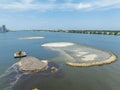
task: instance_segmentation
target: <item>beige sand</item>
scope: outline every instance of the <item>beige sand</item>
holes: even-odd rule
[[[48,67],[48,61],[44,60],[40,60],[34,57],[29,56],[27,57],[21,58],[19,62],[17,64],[19,68],[20,71],[27,72],[37,72],[46,70]]]
[[[79,50],[74,50],[74,44],[75,46],[78,45],[73,43],[67,42],[57,42],[53,43],[50,43],[44,44],[41,46],[49,47],[53,50],[56,50],[62,53],[64,53],[68,58],[69,56],[69,60],[66,61],[66,64],[72,66],[95,66],[107,64],[111,63],[117,60],[117,56],[112,53],[98,49],[86,46],[81,46],[77,49]],[[99,54],[98,55],[97,51],[95,52],[89,51],[89,49],[88,50],[88,52],[86,48],[91,48],[94,50],[95,49],[96,51],[97,49],[99,53],[101,53],[103,52],[108,54],[108,56],[106,56],[103,60],[103,57]],[[64,51],[67,49],[68,49],[67,51],[68,52],[68,51],[70,52],[71,55],[69,55],[69,53],[67,53]],[[59,47],[64,47],[68,47],[68,48],[66,48],[65,49],[63,48],[60,48]],[[97,60],[97,59],[101,57],[101,60]],[[84,61],[80,63],[79,62],[79,61]],[[70,47],[70,51],[69,48],[69,47],[68,46],[72,46]],[[59,49],[56,49],[57,48],[58,46],[58,48]],[[84,47],[83,49],[81,48]],[[78,64],[77,62],[78,59]],[[85,52],[84,50],[85,48]],[[82,49],[79,49],[80,48]]]
[[[86,54],[88,54],[88,52],[79,52],[75,55],[78,57],[80,57]]]
[[[77,67],[82,67],[93,66],[97,66],[107,64],[109,64],[116,61],[117,60],[117,56],[111,53],[110,52],[111,56],[109,58],[103,61],[98,62],[86,63],[77,63],[67,62],[66,64],[70,66]],[[88,59],[89,61],[89,56]]]
[[[83,59],[82,57],[82,61],[94,61],[96,57],[97,59],[98,55],[94,54],[89,54],[91,55],[85,55]]]
[[[17,38],[20,40],[28,40],[39,39],[43,39],[45,37],[41,37],[37,36],[35,37],[27,37]]]
[[[50,43],[44,44],[41,46],[48,47],[65,47],[74,45],[74,43],[66,42],[56,42],[54,43]]]

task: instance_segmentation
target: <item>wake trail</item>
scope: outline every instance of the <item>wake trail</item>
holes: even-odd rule
[[[18,82],[18,81],[24,74],[19,72],[18,67],[16,62],[15,64],[14,64],[10,67],[1,75],[0,76],[0,81],[3,81],[1,82],[0,83],[1,86],[5,85],[5,87],[1,90],[13,90],[14,85]],[[8,80],[9,80],[9,81],[8,82]]]

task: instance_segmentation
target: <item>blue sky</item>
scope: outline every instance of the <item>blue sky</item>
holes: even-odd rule
[[[0,24],[6,24],[8,29],[15,30],[34,29],[77,29],[91,29],[98,30],[100,29],[105,30],[109,29],[110,30],[120,30],[120,0],[0,0]]]

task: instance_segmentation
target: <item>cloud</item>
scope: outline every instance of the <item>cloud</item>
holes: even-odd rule
[[[89,8],[94,10],[95,9],[104,9],[108,8],[106,9],[116,8],[120,8],[120,0],[113,0],[115,1],[111,0],[97,0],[88,4],[91,4],[91,8]],[[119,5],[119,7],[115,7],[118,6]]]
[[[91,6],[90,4],[78,3],[67,3],[63,4],[57,5],[58,6],[57,9],[64,10],[85,10],[92,7]]]
[[[22,0],[22,3],[25,4],[29,4],[33,2],[35,0]]]
[[[19,10],[23,11],[28,10],[37,10],[41,11],[52,10],[57,10],[55,9],[62,10],[93,10],[100,9],[104,9],[108,8],[106,9],[116,8],[120,8],[120,0],[113,0],[115,1],[111,0],[87,0],[74,2],[74,0],[63,0],[65,1],[61,3],[57,3],[58,0],[44,0],[47,2],[42,2],[39,0],[20,0],[19,2],[16,0],[12,0],[11,3],[0,3],[0,10]]]

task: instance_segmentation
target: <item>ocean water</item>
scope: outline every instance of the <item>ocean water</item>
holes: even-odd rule
[[[120,36],[99,35],[80,34],[70,33],[47,32],[10,32],[8,33],[0,33],[0,90],[31,90],[36,87],[40,90],[120,90],[120,58]],[[93,47],[98,48],[104,50],[110,51],[114,53],[118,56],[118,61],[115,62],[111,64],[101,66],[87,67],[71,67],[66,65],[65,62],[65,57],[61,56],[60,52],[50,50],[50,49],[40,46],[45,43],[49,43],[50,42],[70,42],[74,43]],[[58,72],[54,73],[47,72],[31,74],[25,74],[18,72],[17,68],[15,63],[19,60],[15,59],[14,58],[13,54],[19,49],[20,49],[26,52],[28,56],[34,56],[42,60],[43,58],[55,63],[51,63],[57,65],[59,68]],[[34,36],[40,36],[45,37],[44,39],[34,40],[20,40],[17,38],[26,37],[31,37]]]

